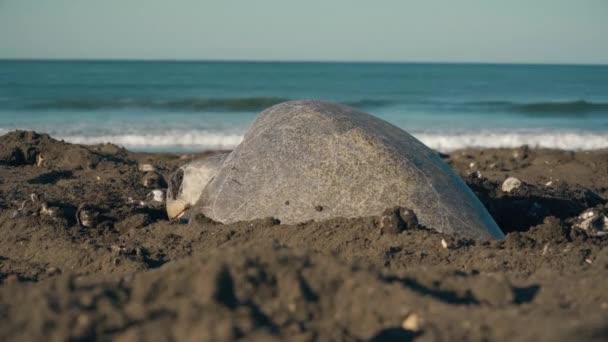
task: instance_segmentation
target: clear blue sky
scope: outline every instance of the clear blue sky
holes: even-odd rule
[[[297,0],[0,0],[0,58],[71,58],[192,59],[406,61],[585,63],[608,63],[608,0]]]

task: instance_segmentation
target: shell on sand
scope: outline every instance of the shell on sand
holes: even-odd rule
[[[167,214],[170,219],[179,218],[192,206],[197,202],[204,188],[215,175],[221,164],[228,154],[226,153],[220,153],[203,159],[194,161],[182,166],[171,176],[167,190],[166,203]]]
[[[435,152],[401,129],[378,118],[345,106],[322,101],[290,101],[276,105],[261,113],[247,131],[241,144],[227,156],[214,178],[206,185],[194,210],[214,220],[225,223],[271,217],[279,219],[282,223],[293,224],[310,220],[323,220],[335,217],[358,217],[379,215],[388,207],[401,206],[413,209],[422,225],[448,234],[457,233],[463,236],[478,239],[502,239],[504,235],[478,199],[466,185]]]

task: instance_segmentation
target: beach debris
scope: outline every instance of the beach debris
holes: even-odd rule
[[[405,330],[411,331],[416,333],[421,331],[423,326],[423,321],[421,317],[417,314],[415,313],[409,313],[405,318],[402,323],[401,327]]]
[[[56,207],[52,207],[46,202],[41,202],[40,207],[40,215],[48,216],[55,219],[58,218],[62,217],[63,212],[60,208]]]
[[[139,164],[138,166],[138,170],[141,172],[156,172],[157,170],[157,169],[154,165],[147,163],[143,163],[145,164]]]
[[[44,163],[45,159],[44,159],[42,154],[40,153],[39,152],[36,156],[36,160],[35,165],[39,167],[45,166],[44,165]]]
[[[143,186],[147,188],[166,188],[166,183],[163,178],[159,173],[155,172],[146,172],[143,177],[142,182]]]
[[[508,177],[502,184],[501,189],[503,192],[510,193],[519,188],[522,186],[522,182],[518,179],[514,177]]]
[[[441,244],[444,249],[448,249],[449,247],[449,246],[445,239],[441,239]]]
[[[548,187],[552,186],[553,185],[553,181],[550,181],[546,183],[545,186]]]
[[[596,209],[591,208],[584,211],[577,217],[577,221],[574,225],[574,227],[583,231],[590,236],[603,236],[608,234],[608,217],[602,212]]]
[[[20,217],[34,215],[38,214],[40,211],[40,200],[38,195],[32,192],[27,200],[22,201],[16,210],[11,214],[11,218],[15,218]]]
[[[469,165],[469,169],[470,168],[472,169],[476,167],[476,163],[475,162],[471,162]]]
[[[84,228],[94,227],[97,223],[99,213],[91,205],[85,204],[81,204],[78,208],[76,214],[76,220],[79,225]]]
[[[295,224],[312,220],[320,221],[338,217],[379,217],[386,208],[403,207],[413,210],[420,224],[447,234],[457,233],[464,237],[478,239],[501,239],[505,237],[484,206],[463,181],[434,151],[401,129],[376,117],[349,107],[323,101],[306,100],[285,102],[263,111],[244,134],[244,139],[219,166],[214,178],[205,178],[201,195],[193,210],[193,215],[200,213],[217,222],[228,223],[274,217],[286,224]],[[332,204],[319,211],[313,209],[316,204]],[[287,206],[284,201],[293,197],[295,193],[299,197]]]
[[[546,255],[549,249],[549,245],[548,243],[544,245],[541,255],[543,256]]]
[[[221,153],[199,160],[193,161],[180,167],[170,178],[166,198],[166,206],[168,217],[171,219],[179,218],[198,201],[201,194],[208,183],[215,175],[219,167],[228,155],[228,153]]]

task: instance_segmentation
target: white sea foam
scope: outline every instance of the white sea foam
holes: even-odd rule
[[[608,133],[576,132],[562,132],[556,131],[554,132],[485,132],[453,134],[423,133],[413,134],[420,140],[432,148],[444,152],[448,152],[459,149],[466,148],[511,148],[526,145],[539,148],[550,148],[568,150],[590,150],[608,148]]]
[[[436,132],[413,132],[414,136],[430,147],[442,152],[447,152],[464,148],[512,148],[527,145],[531,147],[552,148],[568,150],[590,150],[608,148],[608,132],[560,131],[508,131],[502,132],[483,131],[479,132],[446,133]],[[214,132],[193,130],[184,132],[180,131],[169,131],[157,134],[151,133],[121,133],[102,135],[69,134],[51,133],[54,138],[81,144],[97,144],[110,142],[133,150],[176,150],[198,150],[231,149],[238,145],[242,140],[242,135],[213,131]],[[0,128],[0,134],[6,133],[10,130]]]
[[[203,150],[222,149],[231,149],[238,145],[242,140],[242,136],[237,134],[229,134],[194,131],[188,132],[173,132],[161,134],[119,134],[95,136],[75,135],[56,136],[56,138],[65,140],[72,143],[89,144],[111,143],[133,149],[174,149],[178,150],[185,149],[199,149]]]

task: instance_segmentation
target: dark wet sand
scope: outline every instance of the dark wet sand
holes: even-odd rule
[[[376,225],[376,218],[342,219],[289,226],[277,224],[270,219],[223,226],[199,217],[190,225],[169,222],[162,208],[145,198],[153,188],[163,188],[172,170],[191,159],[206,155],[147,154],[130,152],[112,145],[85,146],[62,143],[40,135],[22,132],[0,136],[0,340],[112,340],[124,341],[163,340],[386,340],[447,341],[451,340],[538,341],[608,340],[608,236],[592,236],[574,227],[578,215],[589,207],[607,212],[608,180],[608,151],[578,152],[519,149],[460,150],[444,157],[477,194],[506,233],[505,241],[479,242],[444,235],[420,228],[396,234],[383,233]],[[137,169],[141,163],[152,163],[163,177],[151,180],[150,189],[141,184],[145,174]],[[510,175],[524,181],[524,185],[512,193],[501,192],[500,185]],[[91,227],[79,227],[75,218],[78,208],[86,205],[91,214]]]

